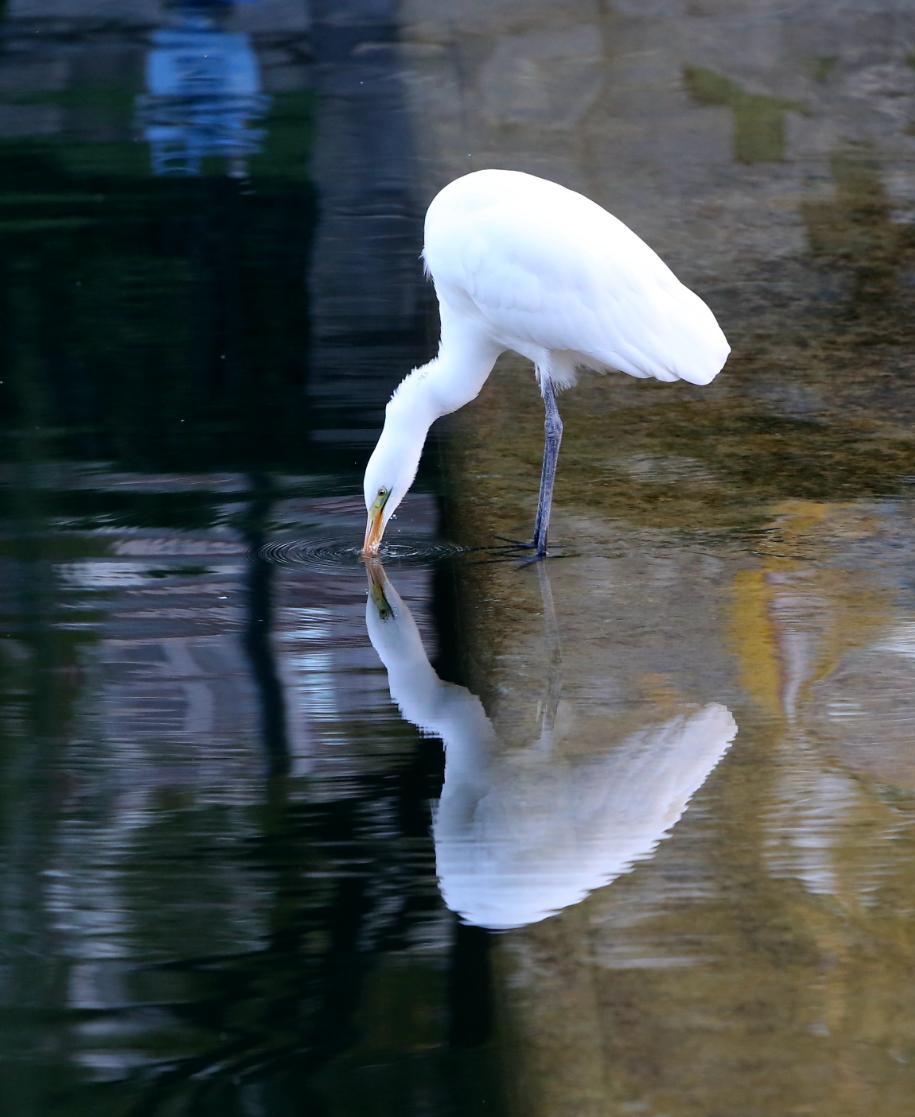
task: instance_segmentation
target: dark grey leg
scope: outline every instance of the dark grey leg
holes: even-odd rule
[[[547,539],[554,482],[563,429],[563,425],[556,402],[554,386],[548,375],[543,377],[543,395],[545,410],[545,437],[543,461],[537,513],[534,531],[533,545],[538,557],[544,557],[547,552]]]

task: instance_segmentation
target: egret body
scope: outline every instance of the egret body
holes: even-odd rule
[[[364,489],[368,517],[363,554],[377,554],[387,522],[413,483],[429,428],[436,419],[462,407],[478,395],[500,354],[511,349],[533,362],[545,406],[545,449],[532,547],[539,557],[545,556],[553,487],[562,429],[555,393],[575,384],[578,369],[618,370],[635,377],[707,385],[722,368],[730,351],[727,340],[707,304],[680,281],[654,251],[624,224],[588,198],[547,180],[515,171],[481,170],[454,180],[433,199],[426,214],[423,259],[433,280],[440,308],[441,336],[437,357],[406,375],[387,404],[384,428],[366,469]]]

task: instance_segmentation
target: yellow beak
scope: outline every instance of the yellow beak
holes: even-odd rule
[[[363,557],[370,557],[376,555],[380,547],[384,530],[383,519],[383,511],[388,494],[384,493],[378,496],[370,508],[362,551]]]

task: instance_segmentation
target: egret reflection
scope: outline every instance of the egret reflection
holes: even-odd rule
[[[416,622],[379,564],[370,562],[366,621],[370,639],[387,671],[391,696],[404,716],[426,735],[440,737],[445,747],[445,774],[441,798],[432,815],[438,882],[446,905],[466,922],[490,929],[511,929],[538,922],[578,902],[649,857],[682,816],[690,800],[727,751],[738,729],[728,708],[715,702],[653,723],[628,734],[604,754],[570,759],[553,751],[566,734],[557,715],[558,687],[548,685],[540,736],[520,752],[501,742],[479,698],[466,688],[440,679],[430,664]]]

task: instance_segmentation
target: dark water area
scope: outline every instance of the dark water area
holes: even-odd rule
[[[427,806],[440,790],[442,758],[398,717],[365,629],[366,574],[356,554],[364,526],[360,476],[393,383],[426,347],[426,300],[415,260],[422,233],[406,166],[380,198],[369,151],[352,155],[347,177],[315,183],[322,81],[300,59],[317,47],[298,14],[275,32],[254,88],[227,93],[232,77],[257,62],[251,37],[163,6],[160,23],[185,37],[175,46],[156,27],[24,19],[5,25],[0,205],[2,360],[2,898],[0,1056],[6,1114],[472,1112],[487,1070],[480,1020],[485,1017],[485,943],[449,918],[437,892]],[[429,559],[402,569],[403,584],[430,602],[436,571],[434,467],[391,546]],[[376,269],[345,272],[352,241]],[[176,68],[175,88],[158,89],[156,68]],[[423,624],[437,630],[430,603]]]
[[[915,79],[905,5],[653,4],[227,3],[33,4],[9,0],[0,11],[0,1109],[18,1117],[346,1114],[826,1117],[909,1114],[914,1089],[915,825],[912,355]],[[527,368],[505,358],[479,400],[432,434],[417,482],[388,532],[383,566],[362,564],[362,473],[393,385],[433,351],[438,323],[419,260],[425,205],[448,177],[487,164],[537,171],[584,190],[634,225],[713,304],[735,348],[724,374],[707,390],[590,378],[560,400],[566,425],[554,512],[555,561],[524,569],[485,548],[527,526],[538,476],[543,414]]]

